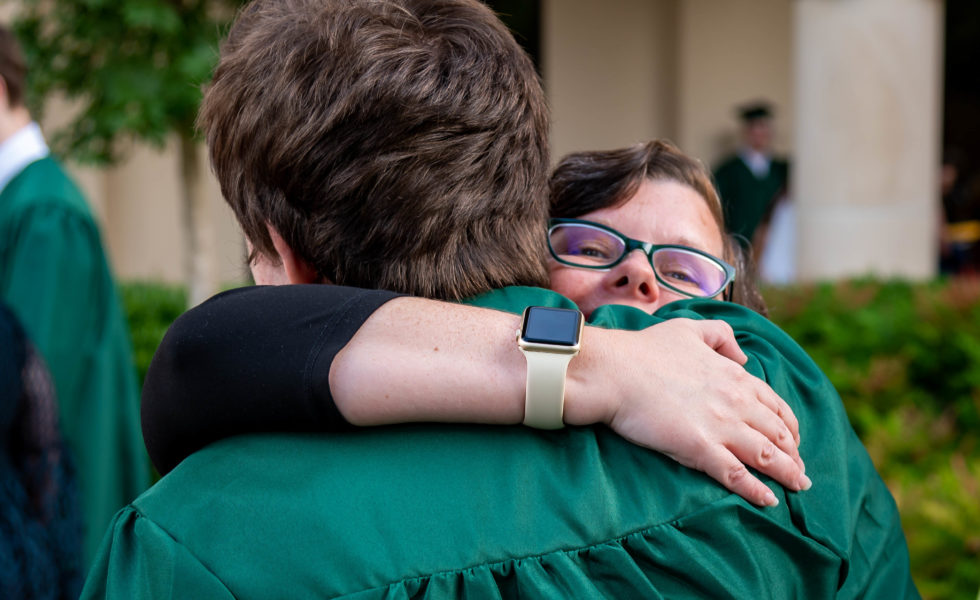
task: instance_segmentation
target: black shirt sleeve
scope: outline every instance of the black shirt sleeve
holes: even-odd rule
[[[143,387],[141,416],[143,435],[152,463],[163,475],[192,453],[224,437],[251,432],[337,430],[352,427],[337,410],[329,389],[329,372],[332,360],[376,309],[399,294],[385,291],[357,289],[331,285],[253,286],[224,292],[185,313],[172,324],[152,359]]]

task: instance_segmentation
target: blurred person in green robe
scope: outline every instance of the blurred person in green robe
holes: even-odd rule
[[[741,143],[735,154],[723,160],[714,170],[715,181],[724,207],[726,226],[729,231],[743,237],[745,242],[760,246],[756,242],[757,232],[771,214],[776,203],[787,192],[789,165],[787,161],[774,155],[772,145],[772,125],[773,111],[769,103],[760,101],[741,107],[739,113],[741,124]],[[760,248],[756,248],[756,257]]]
[[[0,298],[11,307],[48,364],[54,380],[62,427],[77,466],[83,514],[84,556],[91,558],[112,515],[149,485],[149,469],[138,426],[138,389],[127,327],[95,221],[79,189],[51,155],[38,126],[23,103],[27,68],[17,42],[11,30],[0,26]]]

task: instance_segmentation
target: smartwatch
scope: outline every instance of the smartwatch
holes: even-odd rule
[[[570,361],[579,351],[584,322],[583,314],[579,310],[534,306],[525,308],[521,329],[517,333],[517,342],[527,361],[527,376],[524,425],[542,429],[558,429],[563,427],[564,390],[567,367]]]

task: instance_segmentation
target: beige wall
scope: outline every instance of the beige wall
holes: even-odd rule
[[[175,141],[161,149],[138,146],[128,152],[126,162],[106,173],[107,213],[112,217],[106,222],[107,242],[114,257],[117,273],[124,278],[151,278],[182,282],[184,258],[180,208],[179,171]],[[203,186],[208,196],[208,217],[211,233],[213,271],[215,285],[240,280],[243,275],[243,243],[233,214],[221,198],[220,191],[206,164],[202,151],[202,171],[206,177]]]
[[[0,22],[9,24],[15,15],[17,8],[17,4],[16,0],[12,1],[8,0],[4,0],[3,2],[0,2]]]
[[[543,0],[543,73],[553,112],[553,151],[556,158],[573,150],[617,147],[659,136],[672,139],[685,150],[711,163],[733,148],[736,130],[733,107],[748,100],[764,97],[778,105],[776,148],[784,152],[792,147],[792,0],[548,0]]]
[[[656,137],[674,137],[676,133],[676,109],[674,89],[676,85],[676,26],[677,0],[543,0],[542,62],[545,86],[551,104],[553,117],[552,150],[554,160],[571,151],[619,147]]]
[[[679,31],[677,104],[678,108],[678,144],[686,151],[711,164],[735,148],[737,129],[734,106],[758,98],[766,98],[777,106],[775,149],[784,153],[792,147],[793,108],[791,63],[793,43],[792,0],[684,0],[680,6],[678,26]]]

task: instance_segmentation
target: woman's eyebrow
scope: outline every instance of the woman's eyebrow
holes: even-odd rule
[[[602,218],[596,218],[592,219],[586,219],[586,221],[603,225],[617,232],[621,233],[618,228],[613,225],[608,219]]]
[[[702,241],[695,240],[686,236],[679,236],[675,241],[670,243],[678,245],[689,246],[707,252],[707,244],[702,243]]]

